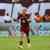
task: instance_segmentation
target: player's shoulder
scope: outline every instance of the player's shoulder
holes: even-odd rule
[[[26,13],[29,14],[31,13],[27,11]]]
[[[26,12],[26,15],[29,17],[32,15],[28,12]]]

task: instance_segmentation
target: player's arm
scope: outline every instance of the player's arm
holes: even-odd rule
[[[21,18],[21,14],[18,14],[18,16],[16,20],[18,23],[20,18]]]
[[[31,19],[26,20],[30,23],[31,21]]]
[[[14,21],[19,22],[20,16],[19,14],[18,17],[15,19],[13,19]]]
[[[30,14],[26,15],[28,16],[28,20],[27,20],[30,24],[31,20],[31,15]]]

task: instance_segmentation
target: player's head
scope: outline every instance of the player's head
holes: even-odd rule
[[[27,8],[23,7],[22,8],[19,13],[21,14],[25,14],[27,12]]]
[[[22,9],[23,14],[27,12],[27,8],[23,7],[23,11]]]
[[[27,13],[27,8],[23,7],[22,12],[21,10],[21,14],[23,15],[24,18]]]

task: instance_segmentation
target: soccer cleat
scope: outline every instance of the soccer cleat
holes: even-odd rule
[[[30,48],[31,46],[31,44],[27,44],[27,47]]]
[[[15,48],[19,48],[23,49],[23,46],[21,45],[19,45]]]

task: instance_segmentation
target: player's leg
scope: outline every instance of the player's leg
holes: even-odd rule
[[[27,39],[27,43],[30,43],[29,32],[27,32],[26,35]]]
[[[26,35],[27,40],[27,44],[28,48],[31,47],[31,44],[29,36],[29,32],[27,32]]]
[[[27,42],[29,45],[30,41],[29,34],[29,30],[30,30],[28,26],[26,26],[25,32],[26,34]]]
[[[22,31],[21,33],[20,40],[18,45],[17,46],[17,47],[22,48],[23,48],[23,43],[24,35]]]

